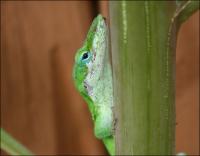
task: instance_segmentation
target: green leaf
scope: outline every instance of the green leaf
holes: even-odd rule
[[[11,155],[33,155],[30,151],[21,144],[16,140],[9,134],[3,129],[2,128],[0,129],[1,135],[1,149],[5,151],[7,153]]]

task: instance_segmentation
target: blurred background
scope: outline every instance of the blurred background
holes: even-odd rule
[[[1,2],[1,126],[32,151],[36,154],[83,154],[87,155],[102,154],[107,154],[102,143],[95,138],[93,134],[93,126],[87,106],[74,87],[72,79],[72,69],[76,50],[81,47],[93,18],[100,12],[104,16],[108,18],[108,6],[106,1],[102,1],[98,2],[94,1],[58,1],[36,1],[30,2],[21,1],[16,2],[8,1]],[[199,154],[199,12],[197,12],[182,26],[178,36],[176,65],[176,110],[177,114],[176,139],[176,152],[183,151],[191,155]]]

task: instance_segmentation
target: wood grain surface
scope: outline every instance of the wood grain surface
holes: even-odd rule
[[[77,49],[81,46],[93,18],[99,10],[104,16],[108,16],[107,2],[94,3],[90,1],[86,1],[82,2],[78,1],[57,1],[10,2],[1,2],[1,126],[15,137],[36,154],[84,154],[88,155],[103,154],[107,154],[101,142],[96,139],[93,134],[93,126],[87,106],[75,89],[72,79],[72,68],[74,61],[74,56]],[[178,39],[177,58],[177,99],[177,151],[184,151],[190,154],[197,154],[199,150],[199,86],[199,23],[199,11],[188,20],[181,29]]]
[[[105,154],[105,150],[101,142],[94,138],[91,119],[87,106],[82,99],[74,87],[72,79],[72,66],[74,62],[74,56],[77,49],[81,47],[94,15],[93,10],[95,6],[90,2],[67,1],[59,2],[44,2],[1,2],[1,26],[2,30],[1,39],[1,93],[1,124],[5,129],[29,148],[36,154]]]
[[[191,155],[196,155],[200,154],[199,149],[199,11],[191,16],[189,20],[184,23],[181,28],[178,37],[176,57],[176,120],[177,124],[176,133],[176,148],[177,152],[183,151]]]

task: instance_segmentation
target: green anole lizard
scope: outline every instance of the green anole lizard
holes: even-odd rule
[[[113,94],[112,79],[112,75],[111,66],[109,61],[108,44],[108,29],[105,22],[104,18],[99,14],[94,20],[90,28],[85,41],[83,45],[77,52],[75,58],[75,62],[73,72],[73,77],[76,87],[87,103],[94,123],[94,131],[95,135],[98,139],[102,139],[102,140],[108,151],[110,155],[115,155],[115,145],[113,131],[113,114],[112,110],[113,104]]]

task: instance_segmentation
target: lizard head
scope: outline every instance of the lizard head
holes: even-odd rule
[[[88,96],[88,93],[91,87],[95,86],[95,84],[98,80],[103,69],[103,65],[105,61],[105,52],[107,49],[107,29],[104,18],[100,15],[98,15],[94,20],[91,26],[87,35],[87,37],[83,45],[77,52],[75,58],[75,62],[73,72],[73,76],[76,88],[78,89],[81,94]]]

